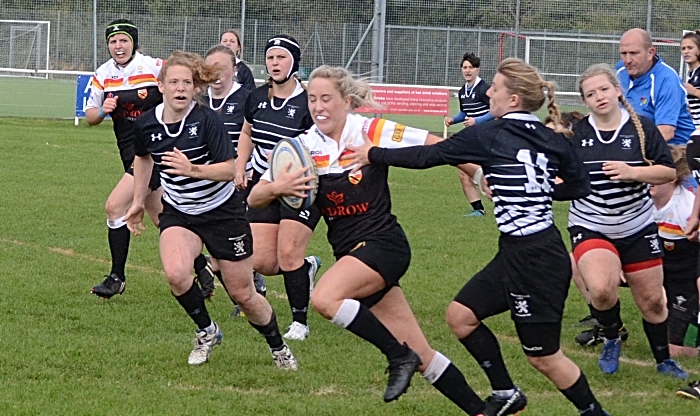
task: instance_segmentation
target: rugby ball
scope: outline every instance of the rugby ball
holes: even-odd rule
[[[286,138],[279,141],[274,148],[269,158],[272,181],[285,169],[287,164],[291,162],[290,172],[296,171],[304,167],[309,167],[304,176],[310,178],[307,184],[313,186],[313,189],[306,191],[306,196],[302,198],[295,196],[281,196],[280,200],[291,208],[299,210],[310,209],[316,197],[318,185],[316,167],[315,163],[308,150],[298,138]]]

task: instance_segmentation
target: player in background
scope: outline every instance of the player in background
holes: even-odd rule
[[[126,216],[131,231],[137,236],[141,233],[148,179],[154,166],[158,169],[163,192],[163,211],[160,216],[160,253],[164,271],[174,297],[197,326],[194,348],[188,358],[189,365],[200,365],[208,361],[212,348],[221,342],[222,336],[220,329],[210,318],[202,295],[190,274],[191,263],[200,254],[204,244],[220,267],[227,290],[245,312],[249,322],[266,340],[278,369],[296,370],[298,365],[290,350],[281,338],[274,311],[265,298],[255,292],[252,276],[252,237],[249,225],[245,218],[245,202],[236,190],[232,182],[235,172],[235,150],[218,116],[210,109],[194,100],[195,94],[220,78],[219,68],[207,65],[199,55],[177,51],[168,59],[159,76],[158,87],[163,94],[164,102],[146,113],[135,122],[134,144],[136,153],[134,172],[135,180],[134,201]]]
[[[236,57],[232,50],[223,45],[218,45],[209,49],[204,56],[205,62],[209,65],[218,65],[222,71],[219,79],[208,87],[204,99],[206,104],[218,114],[237,152],[238,142],[243,123],[245,103],[250,91],[241,86],[236,80]],[[254,277],[256,291],[266,297],[266,286],[263,276],[256,272]],[[209,258],[210,268],[223,284],[221,274],[215,260]],[[237,163],[246,163],[247,172],[253,169],[250,161],[237,160]],[[240,307],[234,302],[235,308],[232,316],[240,316],[241,312]],[[241,190],[243,199],[247,196],[246,190]]]
[[[241,190],[254,187],[268,168],[268,156],[279,139],[296,137],[314,125],[308,109],[307,93],[297,75],[301,56],[301,50],[296,40],[289,35],[277,35],[269,39],[266,45],[266,66],[269,76],[268,82],[255,90],[248,97],[245,110],[245,120],[239,140],[238,154],[241,160],[247,160],[252,157],[253,173],[249,180],[244,164],[238,164],[235,179],[236,186]],[[321,217],[317,207],[307,210],[294,210],[278,201],[274,201],[264,208],[249,209],[247,213],[254,237],[254,270],[266,276],[282,274],[288,299],[292,312],[293,321],[284,335],[286,339],[303,340],[310,334],[307,319],[310,292],[321,262],[317,256],[304,257],[314,229]]]
[[[482,320],[510,310],[523,351],[531,365],[547,377],[578,410],[581,415],[607,415],[593,394],[583,373],[578,366],[564,355],[559,346],[563,312],[571,277],[571,265],[568,253],[553,220],[552,200],[569,200],[590,194],[590,184],[583,164],[565,137],[545,127],[532,112],[538,111],[547,99],[549,112],[555,124],[559,124],[559,112],[552,84],[542,79],[535,68],[518,59],[510,58],[500,63],[489,90],[490,111],[498,120],[463,130],[450,139],[431,146],[418,146],[400,149],[386,149],[364,145],[354,156],[362,164],[422,169],[440,165],[473,163],[481,166],[492,194],[495,206],[494,213],[500,233],[499,250],[494,259],[465,284],[447,309],[447,321],[453,332],[486,373],[493,390],[487,401],[487,414],[510,415],[521,411],[527,403],[525,395],[513,382],[506,368],[497,339]],[[554,184],[557,176],[562,179],[562,183]]]
[[[600,325],[605,339],[598,364],[603,373],[612,374],[618,371],[622,342],[620,331],[622,327],[618,290],[621,271],[643,316],[643,327],[656,362],[658,373],[684,379],[688,376],[669,355],[668,342],[668,314],[663,287],[662,255],[663,249],[658,238],[658,226],[654,220],[652,203],[648,186],[664,184],[675,178],[675,167],[664,138],[658,128],[649,120],[636,114],[623,96],[615,73],[605,65],[592,65],[579,77],[579,88],[582,100],[591,113],[575,126],[572,143],[584,162],[592,184],[592,192],[589,196],[572,200],[569,212],[569,229],[574,259],[591,298],[592,313]]]
[[[139,47],[138,30],[134,23],[126,19],[118,19],[111,22],[106,28],[105,35],[111,58],[97,69],[92,80],[92,87],[86,110],[86,120],[89,125],[98,125],[109,115],[113,122],[113,127],[125,173],[108,197],[105,208],[107,214],[108,236],[112,265],[111,270],[102,283],[94,286],[91,291],[96,295],[108,299],[117,294],[124,293],[126,280],[125,268],[130,242],[130,235],[124,217],[132,202],[134,189],[133,168],[134,155],[133,138],[133,122],[144,112],[162,102],[162,96],[157,87],[157,79],[164,61],[138,53]],[[145,202],[146,209],[153,223],[158,225],[158,215],[162,210],[161,198],[162,192],[157,173],[154,171],[149,184],[150,191]],[[195,265],[195,271],[204,288],[213,282],[213,276],[207,267],[205,256],[199,256]]]
[[[468,119],[472,121],[476,119],[493,119],[489,115],[489,98],[486,93],[490,85],[479,76],[480,70],[480,58],[471,53],[467,53],[462,57],[461,67],[462,75],[465,80],[465,84],[460,89],[458,93],[460,105],[460,110],[454,117],[445,117],[444,121],[446,126],[462,122]],[[477,217],[485,215],[485,210],[482,202],[480,193],[473,181],[473,178],[463,171],[459,169],[459,176],[464,194],[472,208],[472,211],[465,213],[464,217]]]
[[[224,32],[220,37],[220,43],[230,49],[235,54],[236,58],[237,80],[246,90],[251,91],[255,90],[256,86],[253,73],[252,72],[246,63],[240,58],[242,53],[243,47],[240,37],[240,34],[237,30],[231,29]]]
[[[311,151],[316,164],[319,184],[319,192],[315,203],[320,209],[328,226],[328,238],[337,261],[323,274],[312,294],[313,307],[325,318],[376,346],[388,359],[389,380],[384,396],[386,402],[394,400],[405,392],[415,371],[419,370],[432,385],[470,415],[486,415],[484,403],[468,385],[461,372],[444,356],[431,348],[421,331],[399,284],[410,263],[411,251],[406,237],[395,216],[391,214],[391,198],[387,181],[388,167],[370,165],[354,172],[352,161],[341,159],[350,144],[358,145],[368,139],[380,146],[399,147],[415,144],[432,143],[441,139],[424,131],[381,119],[370,119],[352,113],[356,108],[367,105],[378,108],[372,97],[370,85],[365,81],[356,79],[345,68],[322,66],[311,72],[309,84],[309,106],[315,125],[298,139]],[[269,169],[250,193],[249,202],[251,206],[265,206],[281,195],[303,196],[307,187],[299,176],[300,172],[284,172],[272,181]]]
[[[688,107],[696,129],[700,129],[700,37],[700,30],[695,30],[684,35],[681,40],[681,52],[683,60],[688,65],[688,76],[685,85],[687,92]]]
[[[694,241],[685,236],[684,230],[692,213],[695,196],[691,191],[683,186],[683,182],[691,173],[686,160],[686,150],[684,146],[669,145],[676,168],[676,177],[672,182],[652,186],[650,190],[654,206],[654,216],[659,228],[659,237],[663,243],[664,253],[663,268],[664,280],[663,284],[666,294],[669,316],[668,320],[669,336],[669,350],[671,357],[680,356],[698,357],[698,345],[696,338],[693,346],[683,346],[690,325],[697,325],[699,299],[698,298],[700,281],[698,277],[698,262],[699,246],[696,235]]]

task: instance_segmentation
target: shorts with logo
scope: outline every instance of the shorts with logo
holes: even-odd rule
[[[552,226],[544,230],[528,236],[520,237],[510,236],[502,234],[499,238],[499,250],[494,259],[466,283],[456,296],[455,301],[471,309],[480,321],[490,317],[510,310],[511,318],[514,322],[525,353],[534,356],[552,354],[558,350],[562,318],[571,278],[571,265],[569,255],[556,227]]]
[[[576,248],[586,241],[595,239],[607,241],[613,245],[617,251],[624,271],[626,265],[641,264],[663,258],[663,249],[660,238],[658,236],[658,227],[656,223],[651,223],[638,232],[628,237],[616,239],[612,239],[600,233],[585,228],[580,226],[573,226],[568,228],[571,237],[572,247],[572,251],[576,254]]]
[[[695,280],[691,280],[683,282],[679,281],[668,281],[664,280],[664,288],[666,292],[669,315],[668,319],[669,343],[676,345],[683,345],[686,333],[690,324],[697,325],[698,313],[698,288]]]
[[[161,187],[160,181],[160,177],[157,168],[154,164],[148,186],[152,190],[154,191]],[[133,169],[133,165],[134,159],[126,160],[122,159],[122,161],[125,173],[130,175],[133,177],[134,173]]]
[[[279,199],[274,199],[268,206],[260,208],[249,208],[247,212],[247,218],[250,223],[258,223],[279,224],[281,220],[290,220],[298,222],[306,226],[313,231],[321,218],[321,212],[315,204],[308,210],[296,210],[280,202]],[[248,183],[249,190],[259,181],[261,174],[255,171],[252,178]]]
[[[245,218],[245,206],[241,197],[235,193],[229,199],[220,206],[210,211],[197,215],[185,214],[163,201],[163,211],[159,216],[161,233],[169,227],[182,227],[198,235],[206,247],[211,256],[217,259],[233,261],[241,261],[253,255],[253,240],[249,224]]]
[[[397,224],[392,231],[370,236],[359,242],[347,253],[337,257],[351,256],[356,258],[382,276],[386,283],[386,288],[366,298],[358,300],[368,308],[378,303],[391,288],[399,285],[399,280],[407,272],[411,258],[411,250],[406,236],[401,227]]]

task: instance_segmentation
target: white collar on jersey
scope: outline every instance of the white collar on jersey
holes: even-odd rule
[[[193,100],[190,104],[188,109],[185,115],[180,122],[179,130],[174,134],[170,133],[166,123],[162,119],[164,108],[164,103],[158,104],[155,110],[155,115],[158,122],[163,126],[166,133],[169,137],[178,137],[182,133],[187,117],[195,106],[196,102]]]
[[[215,107],[213,104],[213,98],[212,94],[211,87],[208,87],[207,92],[209,99],[209,106],[212,110],[217,111],[223,107],[229,97],[239,89],[242,87],[235,79],[230,90],[227,94],[222,100],[219,106]]]
[[[465,85],[465,94],[468,95],[473,91],[473,89],[483,80],[478,76],[477,76],[474,81],[474,82],[470,88],[466,82]]]
[[[535,121],[539,123],[540,123],[540,121],[538,117],[530,113],[524,112],[511,112],[513,113],[508,113],[502,116],[501,118],[506,119],[511,119],[530,122],[531,121]]]
[[[277,110],[284,108],[284,107],[290,99],[301,94],[304,90],[300,82],[295,78],[296,85],[295,89],[289,97],[287,97],[279,107],[275,107],[274,102],[274,95],[271,99],[270,97],[270,102],[272,109]]]
[[[140,61],[141,61],[141,59],[144,55],[137,51],[135,51],[132,57],[125,66],[122,66],[117,63],[114,59],[115,58],[111,58],[112,64],[113,62],[114,67],[121,71],[125,71],[128,67]]]
[[[609,144],[615,141],[619,134],[623,126],[629,121],[630,117],[629,113],[624,107],[620,107],[621,113],[621,120],[619,125],[615,131],[611,139],[604,141],[597,126],[593,116],[592,115],[588,117],[589,123],[593,128],[599,141],[604,144]]]

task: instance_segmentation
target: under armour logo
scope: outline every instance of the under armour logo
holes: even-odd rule
[[[584,147],[589,146],[593,146],[593,139],[588,139],[590,140],[583,139],[581,142],[581,146]]]
[[[577,235],[572,238],[572,243],[576,243],[582,239],[582,235],[583,234],[579,233]]]
[[[627,149],[631,148],[632,139],[624,139],[623,138],[622,143],[623,148],[627,148]]]
[[[676,297],[676,304],[679,306],[683,306],[681,305],[687,301],[686,297],[685,299],[682,295],[680,295]]]
[[[158,140],[158,141],[162,140],[162,134],[160,133],[156,134],[151,134],[151,140],[154,141]]]
[[[259,102],[258,108],[261,109],[265,109],[267,105],[267,102],[261,102],[260,104]]]
[[[530,123],[526,123],[525,126],[526,128],[534,130],[536,129],[535,125],[534,125]]]

